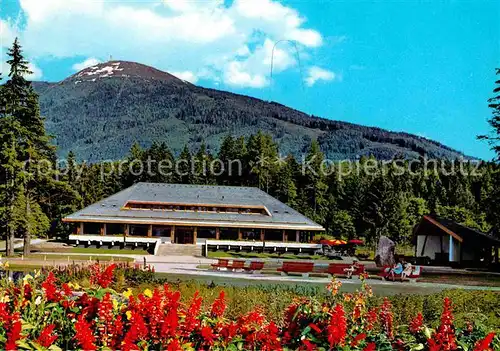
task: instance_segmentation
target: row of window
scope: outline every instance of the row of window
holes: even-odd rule
[[[263,208],[236,207],[216,206],[218,205],[210,206],[188,205],[153,203],[148,203],[134,202],[128,201],[124,207],[125,209],[140,210],[172,211],[195,212],[229,213],[240,214],[249,214],[268,215],[268,212]]]

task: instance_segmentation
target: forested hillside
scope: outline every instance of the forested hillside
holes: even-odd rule
[[[326,157],[330,159],[354,159],[364,156],[372,155],[379,159],[391,159],[396,156],[411,158],[426,154],[429,158],[441,158],[454,159],[462,155],[458,152],[436,142],[410,134],[389,132],[385,130],[315,117],[273,102],[267,102],[254,98],[196,86],[150,67],[131,62],[113,61],[88,68],[59,83],[34,83],[35,90],[40,94],[40,104],[48,132],[55,136],[59,156],[66,156],[71,149],[81,159],[92,161],[123,158],[135,141],[147,148],[155,141],[167,143],[174,154],[178,154],[184,145],[188,145],[191,151],[197,150],[202,142],[206,143],[208,150],[217,152],[223,138],[229,134],[236,136],[248,136],[260,130],[269,133],[277,143],[282,154],[291,153],[299,158],[306,152],[312,140],[317,140]]]

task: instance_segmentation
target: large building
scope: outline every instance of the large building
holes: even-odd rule
[[[139,183],[66,217],[63,221],[75,224],[75,232],[70,238],[77,241],[96,240],[110,242],[120,242],[121,238],[128,242],[151,242],[151,239],[159,239],[161,243],[184,244],[195,244],[201,239],[249,241],[310,242],[314,233],[324,231],[323,227],[258,188],[225,186],[169,184],[157,183]]]

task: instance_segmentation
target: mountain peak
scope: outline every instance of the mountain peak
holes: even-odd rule
[[[69,81],[73,81],[77,84],[84,81],[96,81],[100,79],[111,78],[140,78],[148,80],[167,81],[181,83],[185,82],[168,73],[149,66],[134,62],[126,61],[118,61],[114,60],[94,65],[86,68],[68,78]]]

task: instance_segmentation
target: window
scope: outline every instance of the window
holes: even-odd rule
[[[268,210],[264,207],[257,206],[253,207],[229,205],[212,205],[202,206],[190,204],[155,203],[149,202],[128,201],[123,208],[127,210],[143,210],[166,211],[175,211],[198,212],[244,214],[264,215],[269,216]]]

